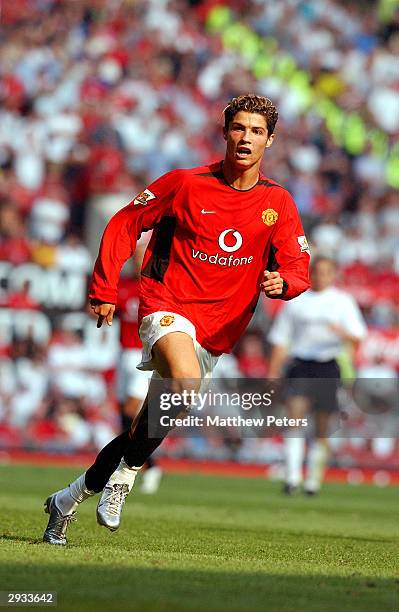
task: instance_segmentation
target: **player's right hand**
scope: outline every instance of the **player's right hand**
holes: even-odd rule
[[[99,328],[103,325],[104,318],[109,326],[112,326],[113,317],[115,310],[115,305],[110,303],[102,303],[98,304],[94,303],[91,303],[91,308],[98,317],[97,322],[97,328]]]

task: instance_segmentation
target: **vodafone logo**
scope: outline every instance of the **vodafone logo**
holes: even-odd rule
[[[206,262],[213,265],[217,265],[228,268],[251,264],[254,259],[253,255],[240,257],[236,257],[233,255],[226,256],[218,252],[210,254],[199,250],[192,249],[192,258],[200,262]],[[220,234],[218,240],[219,247],[226,253],[233,253],[240,249],[243,243],[242,235],[236,230],[232,228],[224,230]],[[227,239],[228,244],[225,243]]]
[[[227,229],[222,232],[219,237],[218,242],[220,247],[223,251],[231,253],[237,251],[242,245],[243,239],[240,233],[232,228],[233,229]],[[235,240],[235,244],[230,246],[225,243],[225,237],[231,233]]]

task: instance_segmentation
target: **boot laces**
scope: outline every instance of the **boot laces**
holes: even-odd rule
[[[109,495],[108,500],[108,512],[111,514],[118,515],[122,507],[129,492],[129,488],[127,484],[113,484],[112,487],[112,491]]]

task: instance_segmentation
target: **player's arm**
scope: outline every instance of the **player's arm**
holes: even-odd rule
[[[280,378],[289,355],[289,347],[292,341],[293,331],[293,319],[287,304],[280,311],[272,325],[268,335],[268,340],[272,346],[271,351],[269,365],[269,370],[268,374],[269,378]]]
[[[268,378],[280,378],[282,374],[288,355],[288,348],[284,345],[277,344],[272,346],[270,357],[269,365]]]
[[[309,270],[310,254],[299,215],[295,203],[287,191],[285,197],[285,202],[283,206],[273,234],[269,260],[264,274],[265,278],[261,285],[267,297],[289,300],[301,294],[309,288]]]
[[[170,172],[158,179],[111,218],[103,234],[90,285],[89,296],[92,309],[99,317],[98,326],[105,317],[109,325],[111,325],[117,299],[117,288],[122,266],[133,254],[137,241],[143,231],[147,231],[155,227],[165,214],[171,213],[174,196],[181,182],[181,170]]]
[[[350,345],[355,350],[357,349],[360,343],[362,338],[354,335],[349,331],[340,325],[336,324],[330,324],[329,329],[338,336],[345,343]]]

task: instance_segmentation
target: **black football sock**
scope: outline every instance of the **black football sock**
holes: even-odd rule
[[[149,438],[148,431],[148,404],[146,400],[140,413],[137,418],[136,425],[133,433],[131,433],[129,442],[125,450],[123,458],[128,466],[133,467],[140,467],[145,463],[158,446],[162,443],[168,432],[165,429],[165,436],[158,438]]]
[[[89,491],[93,491],[97,493],[103,490],[110,477],[118,466],[130,441],[130,429],[121,434],[115,438],[103,448],[97,456],[93,465],[86,471],[85,478],[85,483],[86,487]]]
[[[121,417],[122,431],[124,431],[129,430],[132,425],[133,421],[133,419],[129,416],[125,414],[121,413]],[[144,469],[151,469],[151,468],[156,466],[156,462],[152,456],[148,457],[143,466]]]

